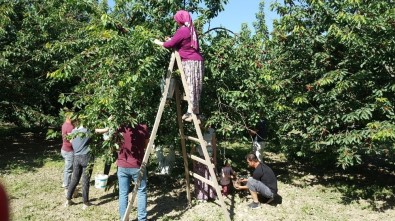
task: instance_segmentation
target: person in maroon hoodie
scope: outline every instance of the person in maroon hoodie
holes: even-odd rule
[[[9,202],[5,189],[0,182],[0,221],[9,221],[10,219],[10,213]]]
[[[191,16],[188,11],[180,10],[174,15],[174,19],[179,26],[173,37],[169,39],[165,42],[161,42],[160,40],[156,39],[154,41],[155,44],[162,46],[166,48],[173,48],[178,51],[182,61],[183,71],[184,71],[189,90],[189,94],[191,101],[188,105],[187,113],[183,115],[182,119],[186,121],[192,121],[192,113],[196,114],[199,119],[200,110],[199,106],[200,98],[202,90],[204,69],[204,61],[203,57],[200,52],[197,34],[193,25]]]
[[[65,114],[65,121],[63,124],[61,129],[62,133],[62,141],[63,139],[61,150],[61,154],[65,161],[63,177],[63,182],[62,187],[65,188],[65,192],[67,193],[67,190],[69,185],[71,181],[71,177],[73,169],[73,165],[74,153],[73,148],[71,142],[67,139],[67,135],[70,134],[74,127],[71,120],[71,112],[70,114],[69,112]]]
[[[117,132],[122,134],[123,139],[119,146],[120,148],[118,153],[117,164],[118,168],[117,171],[117,175],[119,183],[119,214],[121,221],[125,215],[127,208],[129,198],[130,186],[131,181],[137,182],[145,152],[149,141],[150,133],[147,124],[140,124],[134,125],[126,124],[119,127]],[[147,220],[147,171],[145,170],[141,180],[137,192],[137,215],[139,221],[143,221]],[[108,133],[109,128],[95,129],[95,133]]]

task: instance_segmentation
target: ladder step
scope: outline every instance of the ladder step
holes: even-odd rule
[[[207,179],[203,177],[198,174],[191,171],[189,171],[190,175],[193,176],[193,177],[198,179],[205,183],[206,183],[215,188],[216,188],[216,186],[218,185],[219,188],[221,189],[222,188],[219,184],[215,185],[215,183],[214,183],[210,180]]]
[[[213,168],[215,167],[213,163],[209,162],[211,163],[208,163],[203,159],[194,155],[188,154],[189,158],[191,158],[191,159],[203,164],[207,166],[210,165],[211,165],[212,169]]]
[[[200,143],[200,140],[197,138],[189,136],[185,136],[185,139],[190,140],[195,142]]]

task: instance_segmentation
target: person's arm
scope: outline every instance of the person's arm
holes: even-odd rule
[[[154,43],[158,45],[162,46],[166,48],[171,48],[175,47],[181,43],[183,39],[187,37],[189,34],[189,29],[185,27],[181,27],[175,32],[174,36],[165,42],[163,42],[157,39],[154,40]]]
[[[236,172],[232,169],[231,170],[232,178],[236,177],[237,176]]]
[[[247,182],[249,180],[245,178],[240,178],[240,181],[243,182]]]
[[[257,134],[257,131],[247,128],[248,132],[251,136],[255,136],[253,135]]]
[[[99,129],[95,129],[95,133],[104,134],[102,133],[107,133],[109,130],[109,128],[101,128]]]
[[[163,46],[163,43],[165,43],[157,39],[156,40],[155,38],[154,43],[160,46]]]
[[[244,186],[239,185],[239,186],[234,187],[238,190],[248,190],[248,188],[245,184]]]

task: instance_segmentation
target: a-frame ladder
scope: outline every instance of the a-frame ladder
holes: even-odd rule
[[[196,138],[184,135],[183,122],[181,117],[180,98],[180,93],[177,83],[175,89],[177,112],[177,119],[179,126],[179,132],[181,137],[182,155],[183,153],[187,191],[187,197],[189,205],[191,204],[190,183],[189,174],[205,183],[206,183],[213,187],[215,190],[224,214],[225,220],[229,221],[231,220],[222,195],[214,170],[214,166],[211,161],[206,146],[207,144],[203,137],[199,124],[200,122],[195,114],[192,114],[193,122],[198,138]],[[141,166],[140,172],[130,197],[126,211],[122,220],[124,221],[128,221],[132,207],[137,195],[137,190],[140,185],[142,177],[146,169],[147,164],[153,145],[166,102],[175,61],[177,62],[177,66],[180,72],[183,86],[188,104],[191,104],[191,100],[189,96],[189,89],[187,85],[186,78],[182,66],[181,59],[178,52],[174,51],[172,54],[167,72],[167,76],[165,81],[165,85],[160,103],[153,128],[150,136],[149,141]],[[203,164],[208,167],[211,179],[211,181],[199,175],[189,171],[188,166],[187,154],[185,142],[186,139],[200,143],[205,158],[203,159],[194,155],[190,155],[191,159]]]

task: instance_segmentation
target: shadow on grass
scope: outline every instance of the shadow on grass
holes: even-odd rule
[[[62,160],[60,153],[61,141],[47,140],[45,138],[45,130],[36,130],[32,132],[25,129],[15,128],[9,128],[6,130],[0,130],[0,170],[3,173],[17,172],[35,171],[38,168],[42,167],[45,162]]]
[[[377,212],[384,212],[387,210],[394,209],[395,205],[395,199],[394,195],[395,191],[394,185],[395,181],[395,167],[387,163],[366,159],[365,164],[360,165],[344,170],[340,168],[332,167],[323,167],[313,166],[309,164],[293,163],[276,160],[273,153],[267,155],[267,164],[270,165],[275,172],[279,181],[299,187],[303,187],[315,185],[321,185],[325,187],[336,188],[342,195],[341,202],[346,205],[361,200],[368,202],[370,209]]]
[[[149,188],[154,190],[150,194],[154,196],[154,201],[151,203],[155,205],[151,210],[150,208],[151,219],[154,220],[165,217],[164,221],[165,220],[179,220],[185,212],[189,207],[187,198],[186,193],[186,189],[183,179],[178,179],[174,176],[164,175],[156,175],[148,177]],[[175,215],[169,215],[173,213]]]
[[[395,165],[390,163],[384,159],[374,158],[376,159],[364,159],[365,164],[360,165],[344,170],[340,168],[327,166],[323,167],[313,166],[307,163],[289,162],[280,154],[276,154],[269,152],[264,152],[264,160],[273,170],[277,176],[278,180],[285,183],[300,187],[305,187],[315,185],[320,185],[330,188],[336,188],[342,195],[341,202],[346,205],[361,200],[366,201],[369,205],[369,209],[379,212],[384,212],[395,208]],[[245,155],[251,151],[250,144],[233,143],[235,144],[222,143],[227,146],[226,153],[226,158],[231,158],[233,169],[241,175],[246,175],[249,171],[245,162]],[[283,199],[286,200],[286,195]],[[281,189],[278,191],[281,193]]]
[[[346,205],[361,200],[368,202],[369,208],[374,211],[382,212],[395,208],[395,189],[394,185],[395,181],[395,165],[380,159],[368,159],[364,160],[365,164],[356,166],[345,170],[338,168],[323,168],[295,162],[288,162],[277,154],[266,152],[264,157],[265,161],[273,170],[277,176],[279,181],[296,186],[303,187],[315,185],[320,185],[330,188],[336,188],[342,195],[341,202]],[[45,131],[37,131],[31,132],[14,128],[15,129],[0,130],[0,170],[2,174],[18,171],[22,172],[29,171],[33,171],[43,166],[46,161],[61,161],[60,149],[61,141],[59,140],[51,141],[45,140]],[[152,210],[153,218],[166,217],[170,220],[179,218],[188,207],[186,195],[186,189],[184,185],[184,173],[183,162],[179,160],[177,167],[174,172],[179,175],[176,177],[164,176],[161,178],[155,175],[149,177],[149,188],[155,196],[154,202],[155,206]],[[220,169],[224,158],[231,158],[233,169],[242,175],[248,174],[247,165],[244,157],[250,150],[248,144],[231,144],[221,143],[221,145],[226,145],[226,154],[223,154],[223,147],[219,147],[218,162],[218,169]],[[168,214],[172,211],[177,211],[181,213],[171,218]],[[103,203],[107,201],[113,200],[114,195],[110,193]],[[287,197],[283,195],[285,201]]]

